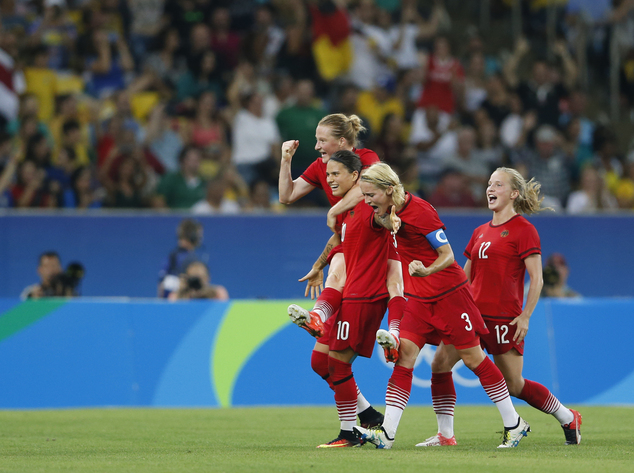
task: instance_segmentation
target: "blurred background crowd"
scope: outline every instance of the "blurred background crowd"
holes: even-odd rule
[[[634,120],[634,0],[122,0],[0,0],[0,208],[149,208],[190,209],[195,214],[283,211],[276,196],[281,142],[297,138],[301,143],[292,163],[295,178],[316,158],[314,133],[318,121],[328,113],[358,114],[367,128],[358,147],[368,147],[396,169],[408,189],[439,207],[485,208],[485,186],[492,170],[501,165],[511,166],[541,182],[547,205],[559,212],[586,213],[602,210],[634,209],[634,147],[631,131]],[[312,193],[293,206],[326,206],[322,193]]]

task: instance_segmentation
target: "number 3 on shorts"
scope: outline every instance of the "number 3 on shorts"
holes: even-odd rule
[[[345,321],[340,321],[338,322],[337,323],[337,337],[335,337],[339,340],[347,340],[349,335],[349,322]]]
[[[466,324],[465,328],[467,331],[471,331],[472,329],[472,325],[470,321],[469,316],[467,313],[463,313],[461,316],[462,319],[466,321],[467,325]]]

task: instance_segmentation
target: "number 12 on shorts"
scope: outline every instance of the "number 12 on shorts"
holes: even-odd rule
[[[509,331],[509,327],[506,325],[495,325],[495,330],[498,344],[508,344],[509,342],[506,337],[507,336]]]

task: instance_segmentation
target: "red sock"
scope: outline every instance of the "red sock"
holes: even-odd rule
[[[480,382],[487,394],[494,403],[497,403],[505,399],[510,397],[507,386],[502,374],[495,364],[486,356],[481,363],[473,372],[479,377]]]
[[[319,351],[313,350],[311,358],[311,366],[314,371],[323,379],[327,382],[330,388],[334,390],[331,382],[328,363],[328,354]]]
[[[386,395],[386,406],[393,406],[403,410],[407,405],[411,392],[413,373],[413,369],[409,369],[398,365],[394,369],[391,377],[389,380]]]
[[[402,318],[406,303],[406,298],[399,296],[397,296],[390,299],[388,303],[388,326],[390,331],[394,331],[398,333],[400,324]]]
[[[357,387],[352,373],[351,364],[340,361],[332,357],[328,357],[328,363],[331,381],[335,392],[335,400],[338,412],[339,418],[342,423],[342,430],[352,430],[352,426],[356,424],[357,396]]]
[[[431,389],[433,408],[436,414],[447,415],[453,416],[456,402],[456,393],[452,377],[452,371],[439,373],[432,373],[431,382]]]
[[[338,310],[341,304],[342,297],[342,293],[335,289],[331,288],[325,288],[318,298],[312,311],[318,314],[324,322]]]
[[[523,400],[533,407],[547,414],[552,414],[561,407],[560,401],[544,386],[539,383],[525,379],[525,384],[518,398]]]

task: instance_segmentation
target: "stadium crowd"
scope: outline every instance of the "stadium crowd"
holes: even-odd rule
[[[586,213],[604,209],[634,209],[634,151],[620,148],[613,127],[590,116],[587,93],[580,86],[580,70],[574,54],[578,12],[559,1],[556,41],[546,42],[543,2],[531,1],[524,18],[524,33],[509,52],[492,46],[475,28],[456,28],[452,9],[462,2],[435,0],[233,0],[1,0],[0,5],[0,207],[33,208],[153,208],[188,209],[197,214],[282,210],[277,191],[281,143],[296,138],[301,143],[293,159],[293,178],[317,158],[314,133],[318,121],[329,112],[360,115],[367,129],[362,142],[398,171],[405,188],[439,207],[486,207],[484,189],[492,170],[501,165],[513,167],[541,182],[547,205],[560,212]],[[615,32],[615,25],[634,27],[634,1],[616,1],[597,31]],[[634,37],[622,64],[622,101],[629,107],[634,103]],[[605,40],[592,50],[598,65],[610,61]],[[318,195],[294,205],[323,206],[328,204]],[[508,1],[491,2],[508,16]],[[597,72],[594,84],[606,80]]]

